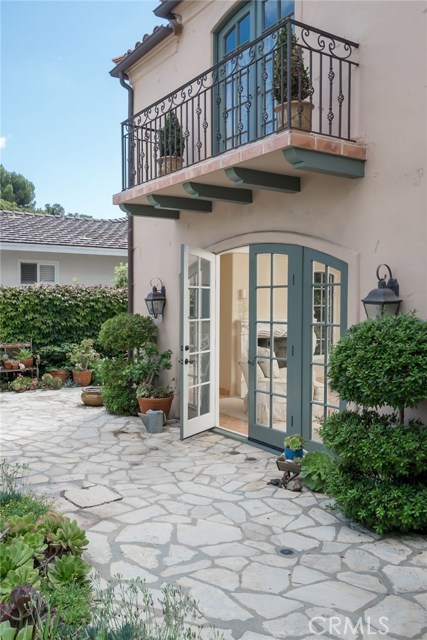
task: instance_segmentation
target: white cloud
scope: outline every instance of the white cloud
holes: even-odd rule
[[[0,136],[0,149],[5,149],[6,147],[8,136]]]

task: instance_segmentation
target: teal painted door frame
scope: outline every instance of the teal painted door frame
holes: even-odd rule
[[[249,246],[249,337],[248,368],[249,374],[248,439],[282,449],[285,435],[296,433],[304,436],[308,442],[307,449],[322,449],[322,443],[312,438],[314,409],[326,416],[330,410],[337,410],[331,402],[326,385],[328,354],[331,344],[328,337],[342,335],[347,327],[347,265],[334,257],[311,249],[295,245],[266,243]],[[257,261],[260,254],[270,255],[270,321],[271,343],[274,344],[273,330],[278,322],[287,328],[286,393],[286,400],[274,389],[274,383],[270,379],[269,406],[269,426],[257,423],[257,381],[259,324],[268,324],[265,319],[257,317],[257,300],[258,292],[269,287],[257,281]],[[287,291],[287,318],[275,318],[273,311],[273,296],[276,289]],[[278,402],[285,402],[286,428],[273,428],[273,402],[278,393]],[[273,277],[274,255],[287,257],[287,281],[277,279],[278,274]],[[314,398],[315,366],[323,372],[322,398]],[[323,296],[322,309],[325,318],[314,318],[315,290]],[[316,264],[321,271],[323,279],[331,279],[320,285],[316,284]],[[335,321],[328,306],[329,300],[339,307],[334,310]],[[315,349],[326,350],[326,354],[318,356],[319,364],[314,355]],[[320,331],[322,346],[316,337],[315,330]],[[332,272],[338,281],[332,281]],[[273,352],[272,359],[277,358]]]

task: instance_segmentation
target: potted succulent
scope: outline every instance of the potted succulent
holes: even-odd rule
[[[70,362],[73,367],[72,373],[75,384],[82,386],[88,386],[91,382],[93,372],[91,368],[100,356],[93,347],[93,339],[83,339],[72,351],[67,354]]]
[[[279,127],[294,128],[311,131],[311,113],[313,106],[310,101],[305,100],[311,95],[311,87],[308,69],[304,66],[303,51],[294,32],[291,33],[291,66],[290,71],[291,83],[290,92],[287,87],[288,73],[287,48],[288,35],[288,24],[278,32],[277,47],[274,55],[273,95],[279,105],[274,109],[278,114],[278,121]],[[291,103],[291,121],[288,125],[288,106],[289,92]]]
[[[6,369],[12,369],[12,362],[10,356],[5,352],[3,352],[0,357],[1,358],[2,366]]]
[[[159,384],[159,377],[163,371],[171,369],[171,360],[172,352],[169,350],[162,352],[159,351],[157,344],[149,342],[135,354],[133,362],[129,365],[128,370],[129,376],[132,380],[135,387],[135,391],[141,413],[147,413],[148,409],[157,410],[162,410],[167,417],[170,411],[174,395],[174,390],[171,385],[163,386]]]
[[[16,392],[23,392],[27,390],[32,382],[32,379],[28,377],[23,377],[20,373],[10,384],[10,388]]]
[[[286,460],[293,460],[294,462],[298,461],[302,459],[304,455],[303,447],[306,442],[305,438],[296,434],[292,434],[294,435],[287,436],[284,441],[285,448],[284,451],[284,455]]]
[[[22,348],[14,354],[14,358],[24,365],[25,368],[31,368],[33,365],[33,355],[30,349],[24,348]]]
[[[181,169],[183,165],[183,154],[185,146],[185,141],[181,125],[175,113],[172,111],[165,116],[164,125],[160,130],[158,135],[159,153],[159,175],[161,176]]]

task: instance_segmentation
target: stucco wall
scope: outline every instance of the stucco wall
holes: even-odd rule
[[[425,173],[426,147],[426,105],[423,85],[426,74],[426,3],[415,2],[366,2],[362,0],[343,2],[319,2],[297,2],[296,17],[328,31],[359,42],[356,100],[353,110],[357,136],[367,144],[368,154],[365,178],[355,180],[312,174],[301,174],[302,192],[293,196],[254,190],[254,202],[248,206],[214,203],[212,215],[182,212],[179,222],[135,218],[135,260],[136,266],[135,311],[144,312],[144,296],[149,289],[149,278],[159,275],[166,284],[168,299],[165,321],[160,329],[160,341],[179,357],[179,284],[180,244],[184,243],[218,252],[254,242],[290,242],[322,250],[347,262],[349,266],[349,293],[348,316],[350,325],[364,318],[364,314],[360,299],[376,286],[375,270],[380,263],[388,263],[399,282],[403,299],[402,311],[416,310],[417,315],[427,319],[427,217]],[[172,38],[138,65],[131,77],[135,84],[137,108],[144,106],[195,75],[212,62],[212,30],[232,2],[198,2],[182,4],[184,31],[179,40]],[[195,15],[186,21],[192,10]]]
[[[114,274],[114,267],[122,262],[127,263],[127,256],[107,256],[34,252],[12,251],[6,250],[1,252],[1,285],[15,286],[20,284],[20,261],[29,262],[38,262],[55,263],[59,264],[57,284],[70,284],[77,283],[83,285],[111,285]]]

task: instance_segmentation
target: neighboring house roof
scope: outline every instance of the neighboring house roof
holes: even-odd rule
[[[127,222],[126,218],[111,220],[89,219],[55,216],[47,214],[16,212],[0,210],[1,239],[2,243],[22,245],[42,245],[46,248],[50,245],[57,247],[83,247],[99,249],[106,249],[107,253],[111,250],[127,250]]]

